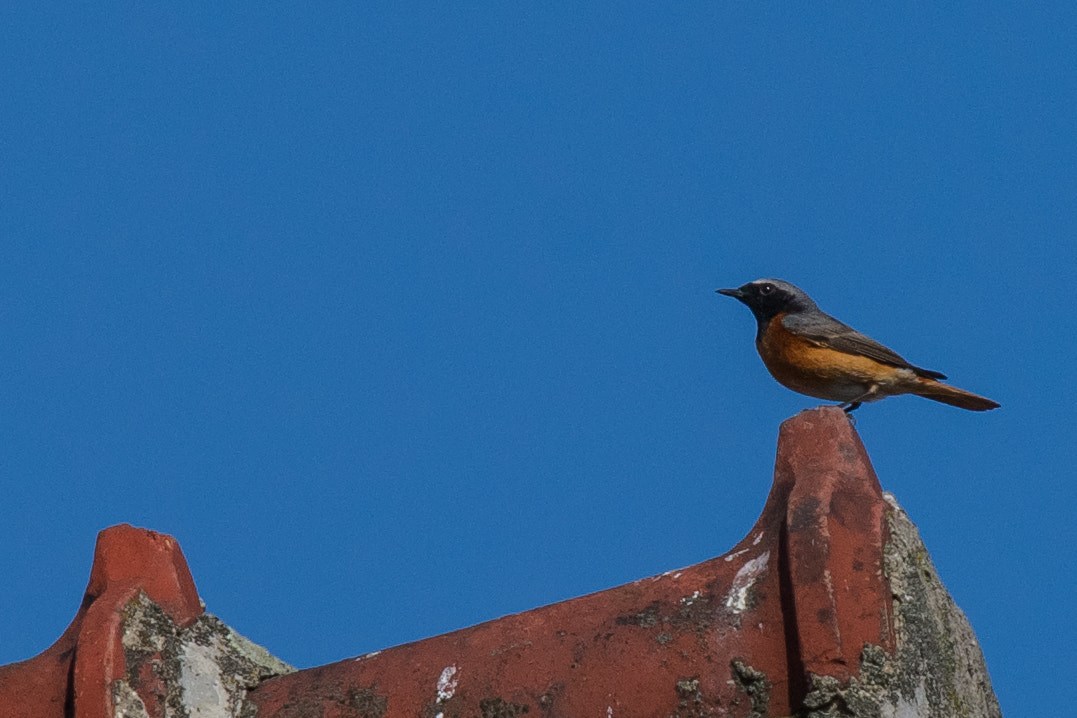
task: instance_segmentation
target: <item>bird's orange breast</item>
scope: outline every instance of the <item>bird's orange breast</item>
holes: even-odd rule
[[[780,314],[769,321],[763,332],[757,338],[756,347],[767,369],[778,382],[790,389],[813,397],[834,401],[854,401],[874,387],[884,387],[899,384],[906,379],[901,368],[886,365],[861,355],[845,353],[825,346],[789,331],[781,321],[784,314]]]

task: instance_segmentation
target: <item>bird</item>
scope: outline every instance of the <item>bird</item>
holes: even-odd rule
[[[758,279],[734,289],[718,289],[717,293],[735,298],[747,306],[757,321],[756,348],[770,374],[783,386],[810,397],[839,402],[846,413],[854,411],[863,403],[903,394],[911,394],[972,411],[985,411],[1000,407],[997,402],[942,382],[947,377],[939,372],[912,365],[894,351],[821,311],[807,293],[790,283],[776,279]]]

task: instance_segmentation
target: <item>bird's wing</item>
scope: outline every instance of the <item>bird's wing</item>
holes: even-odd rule
[[[935,371],[925,369],[912,365],[894,351],[822,312],[808,316],[792,314],[783,316],[780,320],[786,329],[815,343],[845,353],[864,356],[879,362],[893,366],[911,369],[919,375],[937,379],[946,379],[945,375]]]

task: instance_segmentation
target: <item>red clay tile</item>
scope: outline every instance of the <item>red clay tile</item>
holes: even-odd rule
[[[890,598],[882,573],[886,505],[863,446],[844,413],[834,407],[803,412],[782,425],[774,483],[760,520],[731,552],[700,564],[421,641],[268,680],[249,694],[262,718],[306,716],[520,716],[645,716],[729,714],[787,715],[802,704],[809,671],[846,680],[855,673],[865,642],[892,650]]]
[[[758,522],[745,538],[727,554],[696,565],[425,640],[266,680],[247,694],[261,718],[335,717],[360,718],[486,716],[608,716],[787,715],[800,708],[809,688],[809,674],[836,677],[840,686],[857,673],[862,649],[869,643],[892,653],[894,643],[889,588],[882,572],[887,507],[863,446],[844,413],[835,407],[805,411],[782,424],[773,487]],[[140,699],[152,716],[162,715],[162,689],[146,671],[152,660],[127,667],[122,643],[125,609],[143,590],[180,628],[195,623],[202,611],[191,575],[177,543],[170,537],[123,524],[101,532],[86,597],[70,626],[54,645],[33,659],[0,668],[0,700],[4,718],[113,718],[112,681],[123,678],[138,685]]]

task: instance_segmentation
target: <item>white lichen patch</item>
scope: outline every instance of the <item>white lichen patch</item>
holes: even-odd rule
[[[750,550],[746,548],[741,550],[731,553],[726,556],[724,560],[727,562],[731,562],[737,557],[749,551]]]
[[[448,700],[452,698],[458,685],[457,668],[454,664],[444,668],[437,682],[437,702],[440,703]]]
[[[689,596],[681,597],[680,602],[684,605],[691,605],[702,596],[702,591],[696,590]]]
[[[682,574],[685,568],[681,568],[677,569],[672,569],[651,577],[638,580],[632,583],[638,584],[647,581],[654,582],[666,578],[678,579]]]
[[[734,578],[732,586],[726,596],[725,605],[735,613],[739,613],[747,609],[750,590],[759,577],[766,572],[769,559],[769,551],[765,551],[757,557],[746,562],[739,570]]]
[[[183,692],[184,704],[190,718],[232,718],[234,714],[231,694],[224,684],[219,664],[221,653],[219,645],[215,641],[210,646],[204,646],[191,642],[182,644],[179,660],[180,671],[179,682]]]

